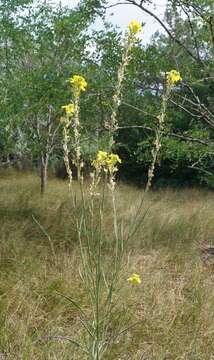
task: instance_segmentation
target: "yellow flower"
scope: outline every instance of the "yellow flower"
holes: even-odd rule
[[[117,154],[110,153],[110,154],[104,151],[98,151],[96,159],[92,162],[92,165],[96,168],[98,168],[103,167],[105,171],[107,170],[111,172],[113,172],[117,171],[116,165],[117,163],[121,163],[121,160]]]
[[[171,71],[167,73],[167,82],[172,85],[176,84],[177,82],[182,80],[180,73],[175,70],[171,70]]]
[[[74,75],[74,76],[70,78],[70,84],[75,87],[78,92],[83,91],[85,91],[87,86],[87,83],[85,79],[84,78],[84,77],[78,75]]]
[[[97,161],[101,162],[106,161],[106,160],[108,156],[107,152],[103,151],[98,151],[97,156]]]
[[[107,152],[103,151],[98,151],[97,156],[95,160],[93,160],[92,164],[95,168],[100,169],[100,167],[105,165],[106,161],[106,160],[108,156]]]
[[[74,114],[74,104],[70,103],[70,104],[62,106],[62,109],[64,109],[66,113],[66,115],[70,116]]]
[[[121,163],[122,162],[118,155],[116,154],[110,153],[112,154],[109,154],[107,159],[106,161],[107,165],[111,166],[115,166],[117,163]]]
[[[139,275],[134,273],[133,275],[132,273],[132,276],[126,280],[132,284],[136,285],[141,284],[141,279]]]
[[[132,20],[128,26],[129,33],[132,35],[135,35],[141,32],[142,28],[141,24],[136,21],[137,20]]]

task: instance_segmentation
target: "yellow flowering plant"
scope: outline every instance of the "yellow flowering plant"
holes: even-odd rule
[[[115,193],[118,167],[122,162],[119,156],[113,152],[114,136],[115,132],[118,128],[117,117],[117,110],[121,103],[122,84],[125,76],[125,70],[129,62],[132,48],[136,41],[136,35],[141,31],[141,25],[133,20],[128,27],[124,52],[118,71],[117,83],[113,97],[112,114],[106,126],[109,132],[108,151],[102,150],[98,151],[92,163],[91,181],[85,185],[81,171],[83,165],[80,142],[81,135],[80,130],[79,105],[80,95],[87,87],[87,81],[80,75],[74,75],[70,80],[73,97],[73,104],[62,106],[66,113],[67,124],[64,128],[64,161],[70,181],[69,184],[72,189],[73,208],[72,215],[75,221],[81,259],[81,265],[79,271],[81,278],[90,307],[87,315],[82,307],[75,300],[68,298],[73,306],[80,311],[81,322],[86,333],[82,336],[83,343],[75,340],[71,342],[87,354],[87,358],[93,360],[102,360],[113,343],[111,332],[111,322],[114,309],[114,297],[119,288],[118,283],[121,270],[124,251],[124,243],[130,240],[143,217],[141,211],[143,202],[141,201],[125,231],[124,225],[117,213],[117,205]],[[148,181],[146,191],[150,188],[158,155],[161,145],[161,140],[163,135],[167,103],[174,85],[182,79],[178,71],[172,70],[167,75],[166,91],[164,92],[160,114],[157,118],[158,122],[156,133],[155,145],[152,152],[152,163],[148,173]],[[74,149],[73,163],[76,167],[79,193],[73,189],[72,174],[69,161],[68,143],[71,139]],[[141,276],[135,272],[127,279],[128,283],[135,285],[141,285]],[[111,247],[111,272],[104,264],[105,251]],[[106,213],[108,213],[108,220],[109,234],[104,233]],[[68,126],[71,126],[73,131],[72,136],[68,135]],[[78,196],[81,200],[81,207],[76,202]],[[109,204],[111,204],[111,210],[109,215]]]
[[[109,152],[114,144],[114,135],[118,128],[117,113],[119,107],[121,103],[122,90],[124,77],[125,77],[125,72],[130,60],[131,56],[131,52],[135,44],[137,39],[137,34],[141,33],[142,27],[136,20],[132,20],[128,26],[128,30],[126,34],[125,41],[124,52],[118,69],[117,78],[117,84],[114,91],[113,98],[112,111],[110,119],[105,123],[106,128],[109,132]]]
[[[62,107],[66,114],[66,118],[62,118],[61,122],[64,127],[64,160],[68,175],[69,175],[70,183],[71,185],[72,177],[72,172],[70,167],[68,168],[69,159],[68,158],[69,153],[68,144],[68,138],[69,138],[67,130],[71,124],[71,118],[73,118],[72,124],[73,134],[73,144],[74,150],[73,163],[77,169],[77,176],[79,180],[81,177],[81,171],[83,164],[81,159],[80,134],[79,104],[81,91],[85,91],[87,87],[87,83],[84,77],[79,75],[75,75],[70,78],[71,91],[73,95],[73,102],[63,106]]]
[[[91,182],[89,186],[85,188],[81,174],[82,162],[81,158],[79,106],[80,94],[86,90],[87,86],[86,80],[81,75],[75,75],[70,78],[70,83],[73,96],[73,107],[71,103],[62,107],[66,113],[67,124],[64,128],[64,158],[65,164],[70,181],[69,184],[72,190],[73,208],[73,215],[75,219],[80,248],[82,263],[80,273],[91,307],[92,319],[89,321],[87,317],[82,316],[81,320],[85,330],[88,335],[83,345],[75,340],[73,343],[78,344],[78,347],[88,354],[88,358],[95,360],[100,360],[111,345],[112,339],[107,340],[113,307],[113,296],[117,289],[117,283],[122,264],[123,252],[124,234],[118,219],[115,194],[116,176],[121,160],[119,156],[112,151],[114,133],[117,129],[117,111],[121,101],[122,84],[125,74],[125,70],[129,62],[132,48],[136,42],[136,36],[141,30],[141,25],[133,20],[129,25],[125,41],[124,53],[118,71],[117,83],[113,97],[112,115],[106,125],[110,135],[108,151],[99,150],[92,164],[93,170],[91,174]],[[112,233],[113,251],[111,272],[107,271],[103,266],[103,259],[104,243],[106,236],[103,225],[107,196],[110,196],[112,207]],[[72,174],[69,161],[68,144],[69,139],[68,132],[69,125],[73,130],[73,134],[72,138],[74,150],[73,164],[77,167],[77,178],[79,185],[82,206],[81,217],[79,217],[79,209],[76,202],[76,194],[73,189]],[[82,315],[84,314],[80,306],[75,301],[71,300],[72,304],[80,310]]]
[[[117,172],[117,165],[121,163],[121,160],[117,154],[100,150],[92,162],[91,184],[87,187],[84,186],[83,177],[81,173],[81,159],[79,106],[80,96],[81,92],[86,90],[87,84],[86,80],[81,76],[75,75],[70,79],[70,83],[74,102],[62,107],[66,115],[63,119],[63,138],[64,160],[69,179],[69,186],[71,190],[73,210],[73,216],[76,222],[76,227],[79,241],[79,245],[82,264],[80,272],[82,281],[91,306],[92,316],[91,322],[87,318],[82,318],[82,322],[87,332],[88,337],[84,345],[74,341],[82,349],[84,348],[90,359],[101,359],[102,355],[107,351],[108,346],[105,340],[107,330],[109,323],[112,304],[113,289],[116,283],[119,272],[122,257],[123,241],[118,231],[114,189],[115,191],[115,176]],[[112,200],[113,220],[113,235],[115,243],[115,254],[117,254],[112,260],[114,264],[111,274],[105,273],[103,266],[102,256],[103,240],[105,236],[102,225],[104,216],[106,199],[107,194],[106,189],[106,183],[110,192],[110,196]],[[72,173],[69,158],[69,140],[72,144],[74,149],[73,162],[77,170],[77,177],[82,206],[80,219],[79,208],[76,201],[77,194],[73,186]],[[73,299],[71,303],[79,309],[81,308]],[[101,184],[102,175],[104,175],[103,181]],[[105,299],[103,306],[103,295]],[[99,188],[101,186],[101,194]]]
[[[81,158],[80,135],[80,131],[79,108],[79,103],[81,91],[85,91],[87,87],[87,83],[83,76],[78,75],[74,75],[74,76],[70,78],[71,92],[73,96],[73,103],[70,103],[61,107],[65,112],[66,117],[62,117],[60,121],[63,126],[63,141],[64,157],[64,161],[66,169],[69,179],[69,186],[71,189],[72,175],[72,171],[70,166],[69,155],[69,141],[71,138],[69,132],[69,128],[72,127],[73,133],[72,141],[74,149],[73,162],[77,169],[77,176],[79,180],[81,176],[82,163]]]
[[[150,166],[148,170],[148,179],[146,187],[146,192],[150,189],[154,176],[156,161],[157,163],[159,153],[161,148],[161,144],[164,133],[165,127],[165,121],[168,101],[169,101],[173,88],[177,82],[182,81],[182,78],[179,72],[175,70],[172,70],[168,72],[167,71],[166,88],[163,94],[162,99],[160,114],[157,117],[157,121],[158,121],[155,132],[155,136],[154,145],[152,151],[152,161]]]

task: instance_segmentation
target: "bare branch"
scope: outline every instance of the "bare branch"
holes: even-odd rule
[[[198,143],[203,145],[208,146],[212,143],[208,141],[203,139],[195,138],[191,136],[184,135],[173,133],[166,133],[166,135],[172,137],[185,141],[193,142]],[[144,125],[131,125],[129,126],[120,126],[119,125],[118,130],[129,129],[142,129],[151,132],[155,133],[155,129],[152,128]]]
[[[135,106],[123,101],[122,104],[123,104],[129,107],[138,111],[139,112],[144,113],[142,114],[147,115],[154,118],[156,118],[158,117],[146,111],[141,109],[141,108]]]
[[[199,47],[197,39],[195,35],[195,33],[191,19],[189,13],[180,2],[178,2],[182,5],[180,5],[183,11],[187,17],[188,22],[192,35],[194,41],[195,47],[197,54],[198,59],[201,63],[200,50],[199,52]]]
[[[192,51],[187,48],[179,39],[174,36],[170,30],[164,23],[155,13],[143,6],[142,1],[139,3],[135,0],[127,0],[128,3],[133,5],[139,8],[144,12],[149,15],[157,21],[166,32],[173,41],[174,41],[188,53],[200,66],[204,68],[205,66],[205,65],[201,59],[200,59],[192,53]],[[125,4],[127,4],[126,2]],[[116,7],[116,4],[115,5]]]
[[[195,117],[199,119],[203,116],[195,114],[186,108],[182,105],[178,103],[171,99],[170,98],[170,102],[180,108],[187,113],[193,117]]]
[[[210,128],[214,129],[214,114],[202,103],[201,102],[199,98],[195,93],[193,89],[189,84],[184,84],[191,93],[195,101],[195,104],[193,101],[192,104],[196,107],[195,110],[196,110],[201,114],[201,118],[208,124]],[[185,99],[189,102],[192,102],[188,99]]]
[[[202,172],[206,174],[207,175],[212,176],[214,175],[210,172],[200,167],[199,167],[192,165],[190,166],[188,166],[188,168]]]

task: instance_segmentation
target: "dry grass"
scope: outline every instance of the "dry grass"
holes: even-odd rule
[[[137,322],[138,324],[119,337],[107,359],[159,360],[168,359],[209,360],[214,359],[214,346],[213,342],[214,328],[214,273],[212,265],[207,265],[202,262],[197,244],[214,242],[214,194],[208,191],[192,190],[173,191],[169,189],[153,193],[145,200],[144,207],[147,214],[134,239],[127,246],[124,262],[124,270],[121,276],[121,290],[117,300],[118,304],[112,317],[112,329],[119,327],[124,328]],[[59,341],[46,338],[52,336],[82,337],[82,333],[77,311],[57,293],[65,294],[77,300],[89,311],[78,273],[79,259],[78,247],[72,219],[72,212],[68,198],[66,182],[51,180],[45,197],[41,200],[39,194],[39,182],[36,176],[11,174],[0,178],[0,271],[0,352],[5,354],[5,358],[13,360],[83,359],[68,341]],[[140,196],[140,190],[122,185],[118,188],[118,198],[119,214],[127,222]],[[126,280],[133,271],[139,273],[142,278],[142,285],[138,287],[130,287]],[[56,259],[52,254],[49,241],[33,219],[32,215],[39,221],[50,236],[56,253]],[[111,214],[106,217],[106,229],[109,230]],[[106,265],[111,266],[111,256],[106,256]]]

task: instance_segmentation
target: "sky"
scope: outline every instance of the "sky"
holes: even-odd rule
[[[123,30],[125,30],[130,21],[134,19],[141,23],[141,22],[145,22],[145,26],[141,35],[142,43],[148,43],[153,33],[158,30],[162,30],[160,25],[153,19],[149,15],[147,16],[139,9],[133,5],[120,5],[115,7],[114,7],[107,10],[107,19],[115,25],[119,26]],[[167,0],[154,0],[153,2],[155,5],[146,6],[151,9],[155,9],[155,13],[162,18],[163,18],[165,10]],[[71,7],[73,7],[78,4],[78,0],[61,0],[62,4]],[[102,24],[99,20],[95,23],[94,27],[98,28],[102,28]],[[109,0],[109,4],[115,4],[118,0]]]

